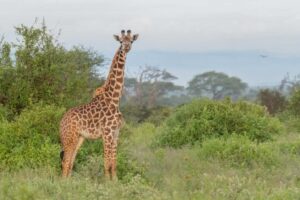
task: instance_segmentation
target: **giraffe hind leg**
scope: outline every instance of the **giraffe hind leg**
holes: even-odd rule
[[[72,152],[66,151],[65,150],[64,155],[62,162],[62,177],[68,177],[70,173],[70,169],[71,159]]]
[[[81,139],[78,137],[75,139],[74,137],[72,141],[68,141],[67,145],[64,145],[63,150],[62,168],[62,175],[63,177],[67,177],[70,176],[73,166],[73,165],[75,158],[77,152],[79,148],[83,141],[83,139]]]
[[[80,148],[84,141],[84,139],[81,135],[78,140],[74,151],[71,159],[70,169],[71,171],[74,165],[74,162],[79,149],[80,149]]]

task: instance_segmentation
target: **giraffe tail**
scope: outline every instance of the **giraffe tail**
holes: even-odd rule
[[[61,160],[63,160],[64,155],[64,151],[62,151],[61,150],[60,155]]]

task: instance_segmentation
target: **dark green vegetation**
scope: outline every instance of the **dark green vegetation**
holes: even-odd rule
[[[201,101],[194,101],[189,104],[179,107],[165,122],[162,127],[161,134],[158,139],[158,144],[164,146],[179,147],[186,144],[191,144],[200,143],[205,139],[209,137],[225,137],[236,134],[239,135],[243,135],[254,141],[260,142],[270,140],[274,134],[278,134],[280,131],[280,125],[279,121],[269,116],[264,107],[246,102],[238,102],[234,103],[228,100],[220,101],[203,100]]]
[[[242,101],[231,101],[228,97],[222,100],[196,99],[190,101],[192,97],[183,92],[181,87],[174,85],[171,81],[174,77],[166,71],[153,68],[145,68],[138,79],[127,78],[122,108],[127,123],[121,132],[118,159],[118,182],[108,182],[103,179],[102,141],[85,141],[76,159],[73,176],[69,180],[60,179],[60,150],[58,130],[60,120],[64,112],[70,107],[89,101],[92,92],[102,81],[98,73],[103,61],[102,57],[95,52],[81,47],[66,49],[43,27],[29,27],[21,26],[16,29],[19,39],[18,44],[10,44],[2,41],[0,55],[0,199],[159,199],[299,199],[300,195],[300,97],[299,82],[291,82],[287,80],[281,90],[261,91],[256,102]],[[206,88],[219,84],[224,85],[220,99],[227,95],[235,99],[241,91],[233,92],[229,82],[234,81],[245,86],[239,79],[223,76],[225,83],[205,82]],[[198,76],[210,81],[219,74],[214,72]],[[182,105],[170,107],[164,105],[176,105],[183,102],[187,102]]]

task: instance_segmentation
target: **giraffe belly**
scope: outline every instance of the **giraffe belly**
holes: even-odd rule
[[[81,136],[88,139],[97,139],[101,137],[102,137],[102,133],[101,129],[97,129],[99,130],[81,130],[80,133]]]

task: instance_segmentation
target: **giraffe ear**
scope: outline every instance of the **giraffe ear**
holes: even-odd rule
[[[120,37],[117,35],[113,35],[113,36],[116,41],[120,41]]]
[[[136,39],[137,41],[137,39],[139,35],[138,34],[134,34],[132,38],[134,42]]]

